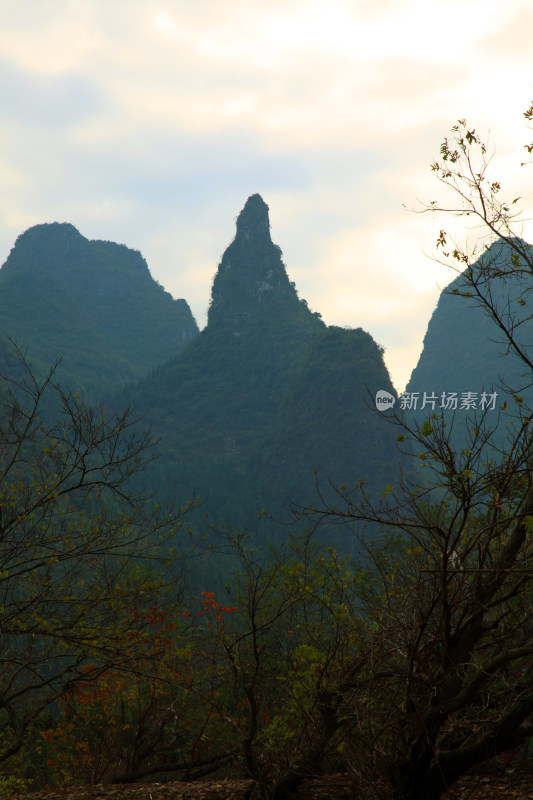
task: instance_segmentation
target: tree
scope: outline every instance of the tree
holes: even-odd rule
[[[220,602],[212,591],[190,598],[186,608],[167,615],[151,609],[151,643],[159,652],[156,670],[147,675],[137,664],[139,674],[129,677],[111,670],[65,691],[60,701],[61,713],[50,728],[44,731],[46,760],[67,780],[130,782],[160,773],[182,780],[193,780],[215,772],[226,775],[228,770],[255,779],[265,792],[287,790],[310,766],[317,771],[323,720],[314,707],[316,695],[327,694],[322,685],[346,631],[346,619],[337,620],[329,607],[339,602],[337,584],[342,583],[346,564],[331,551],[327,558],[315,556],[306,540],[267,551],[252,551],[244,534],[220,530],[219,556],[232,556],[234,570]]]
[[[339,489],[335,502],[322,495],[314,508],[301,509],[316,525],[324,521],[370,528],[372,538],[367,545],[368,568],[374,576],[355,616],[360,633],[353,649],[352,667],[341,671],[332,692],[337,696],[337,733],[344,732],[344,758],[369,797],[390,797],[396,800],[437,800],[467,769],[524,743],[533,733],[533,622],[531,614],[531,583],[533,579],[533,439],[530,423],[533,410],[517,394],[514,423],[504,445],[496,438],[487,411],[474,421],[459,449],[452,446],[451,427],[442,414],[433,413],[419,426],[396,414],[389,422],[398,426],[399,436],[419,463],[421,479],[386,490],[381,500],[365,495],[364,488],[351,492]],[[448,205],[430,202],[422,210],[477,218],[484,230],[485,258],[476,248],[462,247],[442,229],[437,240],[438,251],[464,278],[464,295],[477,300],[490,316],[511,350],[523,361],[527,385],[533,381],[533,362],[520,337],[520,326],[531,317],[526,299],[533,288],[533,250],[515,233],[517,198],[508,204],[500,198],[500,183],[489,179],[490,156],[478,135],[461,120],[452,130],[452,140],[445,139],[432,171],[456,199]],[[508,286],[514,279],[520,282],[520,294],[495,303],[496,280]],[[380,786],[371,786],[375,775],[385,776]],[[533,117],[533,105],[525,115]]]
[[[102,407],[89,407],[82,397],[53,384],[54,368],[42,379],[37,378],[21,350],[16,349],[18,368],[2,378],[0,393],[0,763],[17,753],[32,723],[68,690],[109,670],[131,670],[140,656],[146,636],[146,619],[134,610],[151,604],[169,576],[154,572],[159,545],[175,532],[178,515],[161,509],[135,488],[134,480],[154,455],[154,443],[148,433],[140,433],[130,409],[109,413]]]
[[[470,767],[523,743],[533,732],[533,689],[532,685],[533,627],[531,616],[533,493],[529,471],[531,448],[525,454],[520,441],[501,463],[486,464],[486,437],[479,434],[459,456],[449,448],[447,431],[436,414],[431,427],[413,433],[428,473],[422,485],[400,487],[387,503],[378,504],[356,495],[342,494],[343,506],[324,502],[317,513],[323,519],[371,524],[396,536],[394,545],[384,534],[367,547],[375,579],[370,583],[359,624],[360,640],[354,651],[360,666],[350,679],[340,676],[339,706],[352,770],[368,783],[374,774],[388,774],[390,796],[398,800],[435,800]]]
[[[348,556],[341,556],[332,548],[315,543],[312,536],[289,537],[276,548],[252,549],[245,535],[219,530],[224,549],[236,562],[231,585],[225,588],[235,605],[235,614],[228,619],[215,602],[217,623],[209,625],[211,636],[201,633],[210,655],[207,664],[217,667],[213,692],[202,692],[217,719],[226,723],[225,734],[234,743],[237,769],[256,781],[262,796],[278,799],[292,797],[300,784],[309,776],[323,775],[343,762],[342,722],[339,713],[338,680],[345,680],[355,669],[352,654],[360,632],[356,617],[364,576]]]
[[[137,658],[134,674],[112,669],[85,683],[78,683],[63,694],[54,724],[41,734],[46,743],[41,744],[47,767],[51,766],[49,778],[62,783],[131,782],[160,773],[179,779],[191,781],[218,770],[237,755],[226,714],[219,713],[227,703],[227,670],[219,657],[213,628],[223,628],[225,617],[235,610],[217,603],[212,592],[203,592],[200,609],[160,609],[154,606],[144,612],[150,627],[149,640]]]
[[[470,130],[465,120],[460,120],[451,130],[452,139],[445,138],[440,149],[440,159],[433,162],[431,168],[440,183],[451,194],[451,202],[445,205],[432,200],[418,209],[418,213],[437,213],[458,218],[471,218],[479,229],[479,241],[473,244],[460,242],[445,230],[440,230],[436,243],[440,261],[462,275],[463,289],[454,288],[452,292],[474,299],[492,320],[507,346],[507,352],[515,352],[531,377],[533,373],[533,359],[526,344],[520,338],[520,328],[532,318],[528,305],[528,298],[532,292],[533,248],[521,238],[522,232],[518,204],[521,198],[516,196],[511,202],[500,198],[501,182],[488,177],[493,155],[488,153],[487,147],[474,130]],[[533,104],[524,115],[529,120],[533,118]],[[533,152],[533,144],[525,146],[529,153]],[[501,286],[506,290],[501,298]]]

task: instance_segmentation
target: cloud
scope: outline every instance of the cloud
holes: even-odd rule
[[[18,0],[2,0],[2,24],[0,32],[0,57],[7,59],[15,66],[21,69],[30,71],[37,75],[55,75],[87,66],[87,59],[95,55],[104,44],[106,39],[104,26],[99,27],[95,18],[95,11],[99,4],[99,0],[94,4],[85,0],[39,0],[39,3],[22,3]]]
[[[270,206],[273,239],[282,247],[287,268],[301,295],[332,324],[365,326],[385,348],[395,377],[409,374],[444,277],[423,252],[431,249],[440,220],[410,215],[404,210],[438,191],[428,168],[450,126],[464,115],[482,132],[491,127],[498,149],[494,167],[514,195],[530,196],[527,172],[515,168],[528,138],[521,116],[532,95],[528,4],[520,0],[411,0],[374,2],[338,0],[276,0],[260,5],[243,0],[42,0],[38,3],[3,0],[0,36],[0,261],[18,235],[28,225],[56,219],[73,222],[85,236],[121,241],[143,252],[155,277],[176,296],[186,296],[202,324],[208,303],[212,277],[222,253],[234,235],[234,220],[249,195],[259,191]]]
[[[5,60],[0,60],[0,104],[4,124],[10,126],[12,130],[20,126],[26,126],[37,131],[41,129],[62,131],[76,125],[82,125],[95,116],[104,113],[108,107],[105,90],[81,74],[72,73],[51,75],[34,74],[16,67]]]

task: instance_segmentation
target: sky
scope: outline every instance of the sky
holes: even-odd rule
[[[454,122],[465,117],[495,152],[491,168],[508,196],[520,194],[524,217],[532,216],[531,168],[521,166],[525,146],[533,137],[522,115],[533,100],[533,4],[528,0],[272,0],[23,0],[0,0],[0,263],[4,262],[18,235],[34,224],[71,221],[85,237],[120,242],[142,252],[153,276],[175,297],[185,297],[200,327],[205,325],[212,280],[223,252],[234,236],[236,218],[249,195],[259,192],[269,206],[272,240],[281,247],[290,280],[326,324],[365,328],[385,350],[385,361],[397,390],[402,390],[418,360],[425,330],[442,288],[455,276],[432,258],[436,236],[448,220],[412,213],[418,202],[439,199],[440,189],[429,167]]]

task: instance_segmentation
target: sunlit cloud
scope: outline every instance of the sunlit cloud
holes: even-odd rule
[[[434,199],[440,190],[428,168],[451,124],[465,116],[483,136],[490,128],[496,176],[512,196],[522,196],[525,216],[532,216],[530,170],[519,166],[532,133],[525,128],[522,113],[533,97],[532,58],[529,38],[533,12],[526,0],[382,0],[272,0],[263,6],[243,0],[42,0],[38,3],[1,0],[2,24],[0,31],[0,260],[4,259],[18,234],[31,224],[56,219],[73,222],[85,236],[118,240],[142,251],[155,278],[175,295],[187,297],[200,324],[205,324],[211,280],[222,253],[234,235],[234,220],[249,194],[260,192],[270,207],[273,239],[282,247],[287,268],[301,295],[330,324],[364,326],[386,349],[386,360],[400,389],[415,364],[427,322],[442,288],[452,277],[430,258],[441,219],[409,213],[419,200]]]

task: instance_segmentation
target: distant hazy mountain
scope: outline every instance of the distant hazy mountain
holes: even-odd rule
[[[439,412],[441,403],[449,402],[449,396],[454,392],[458,400],[458,409],[455,414],[456,424],[472,422],[492,393],[497,394],[494,411],[487,412],[487,420],[496,425],[499,409],[506,400],[513,414],[516,407],[511,394],[517,393],[533,406],[533,392],[528,387],[532,379],[523,362],[509,350],[507,340],[502,332],[474,298],[461,296],[468,288],[463,276],[459,275],[442,293],[428,325],[421,355],[406,388],[405,402],[412,406],[416,402],[418,417],[425,416],[433,410],[430,402],[422,409],[425,396],[433,395],[438,398],[434,410]],[[507,326],[514,326],[515,339],[533,356],[533,315],[532,299],[529,295],[531,280],[529,276],[497,277],[498,270],[509,266],[511,250],[500,240],[494,243],[471,268],[476,271],[489,264],[492,277],[483,288],[484,293],[503,316]],[[470,393],[472,406],[468,412],[461,404],[466,393]],[[509,412],[501,414],[502,431],[508,426]],[[444,413],[451,415],[451,408]]]
[[[279,248],[271,242],[268,207],[259,195],[251,196],[238,218],[235,239],[225,252],[214,280],[207,328],[180,353],[140,383],[133,393],[133,404],[151,420],[155,434],[161,437],[162,456],[154,484],[185,501],[195,491],[207,499],[204,508],[215,518],[239,524],[251,522],[262,507],[277,512],[291,501],[312,503],[315,498],[315,470],[323,490],[329,491],[328,480],[353,486],[361,479],[380,491],[397,476],[396,430],[388,424],[373,403],[376,390],[394,391],[379,347],[366,332],[325,326],[319,314],[311,312],[288,278]]]
[[[70,223],[35,225],[20,236],[0,272],[0,336],[10,337],[28,350],[30,359],[38,369],[45,370],[60,356],[62,360],[56,376],[62,383],[85,390],[93,400],[147,374],[154,367],[174,355],[199,333],[186,300],[174,300],[151,276],[145,261],[139,252],[111,242],[86,240]]]

